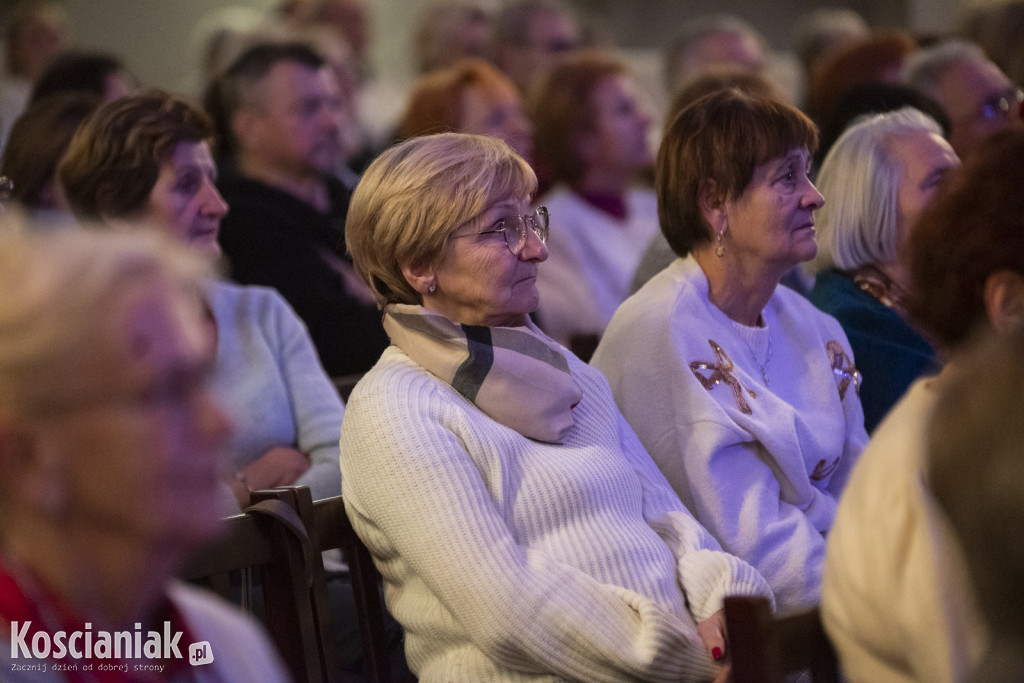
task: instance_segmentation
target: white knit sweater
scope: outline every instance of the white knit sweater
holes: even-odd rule
[[[718,544],[686,511],[618,412],[603,376],[568,353],[570,368],[584,396],[574,411],[575,424],[562,445],[535,442],[497,423],[395,347],[390,347],[350,396],[341,435],[343,495],[355,529],[373,553],[384,578],[388,608],[405,629],[407,656],[411,668],[423,681],[540,681],[709,680],[716,668],[696,635],[695,624],[721,608],[724,594],[771,594],[764,581],[750,566],[720,550]]]
[[[828,346],[845,350],[842,372],[849,372],[853,353],[839,323],[793,291],[779,285],[762,312],[765,327],[744,327],[731,320],[708,300],[708,281],[693,257],[675,261],[620,307],[594,355],[593,364],[606,375],[623,414],[685,504],[726,549],[751,563],[769,581],[781,610],[794,610],[819,601],[826,534],[831,526],[837,502],[850,470],[867,440],[860,403],[853,380],[833,371]],[[715,366],[729,369],[720,375]],[[706,389],[698,375],[712,386]]]
[[[230,468],[239,469],[253,462],[273,447],[285,446],[297,449],[310,459],[310,468],[294,483],[309,486],[314,500],[340,494],[337,438],[344,409],[338,394],[322,366],[305,326],[281,295],[271,288],[215,282],[209,286],[207,297],[217,324],[218,337],[217,356],[212,383],[221,406],[229,412],[235,429],[227,447]],[[235,513],[238,508],[233,496],[225,486],[225,504]]]

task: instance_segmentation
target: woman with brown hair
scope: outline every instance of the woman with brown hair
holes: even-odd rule
[[[542,301],[538,312],[540,326],[557,341],[569,346],[574,336],[601,336],[616,308],[626,299],[633,274],[645,250],[657,231],[656,195],[642,184],[643,176],[653,161],[647,137],[651,119],[643,110],[634,81],[623,63],[599,52],[580,52],[560,61],[541,83],[532,103],[538,173],[554,185],[537,200],[551,211],[555,226],[549,246],[550,257],[537,282]]]
[[[231,406],[238,428],[228,446],[231,474],[224,479],[234,507],[247,507],[250,490],[286,485],[309,485],[315,500],[340,493],[337,437],[343,413],[342,403],[323,369],[305,327],[281,296],[272,289],[213,281],[205,290],[205,301],[217,331],[217,353],[213,387],[225,405]],[[217,237],[221,220],[229,209],[214,185],[216,170],[209,147],[213,129],[206,115],[180,98],[156,91],[121,98],[101,107],[79,127],[57,172],[71,207],[80,218],[115,226],[136,227],[141,220],[160,228],[211,261],[221,255]]]
[[[510,80],[490,64],[478,58],[465,58],[450,66],[425,74],[416,82],[397,132],[397,138],[402,140],[417,136],[446,132],[458,132],[493,136],[505,141],[522,157],[528,161],[532,160],[533,140],[533,127],[522,110],[518,91]]]
[[[707,95],[683,110],[670,126],[658,155],[657,190],[662,232],[679,257],[618,309],[595,354],[593,364],[607,376],[619,407],[681,499],[726,549],[755,566],[769,582],[782,611],[818,602],[826,536],[849,472],[867,440],[859,397],[860,377],[840,323],[779,282],[792,267],[816,256],[814,214],[824,200],[808,177],[811,155],[818,139],[813,122],[791,105],[730,88]]]

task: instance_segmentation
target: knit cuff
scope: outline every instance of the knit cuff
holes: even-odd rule
[[[722,608],[726,595],[763,596],[770,600],[774,609],[774,596],[766,581],[753,567],[737,557],[721,551],[700,550],[688,553],[679,559],[679,571],[680,583],[687,598],[691,612],[697,622],[703,621]]]

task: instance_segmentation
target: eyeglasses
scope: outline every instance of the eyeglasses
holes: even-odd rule
[[[549,232],[549,213],[546,207],[541,206],[531,213],[522,215],[510,215],[501,218],[492,225],[491,229],[479,232],[453,236],[453,238],[499,233],[503,234],[507,248],[513,255],[517,255],[522,251],[526,244],[528,236],[527,227],[531,230],[543,244],[547,243]]]
[[[1008,116],[1020,116],[1021,106],[1024,101],[1024,89],[1014,86],[992,95],[983,101],[978,111],[978,120],[988,122]]]

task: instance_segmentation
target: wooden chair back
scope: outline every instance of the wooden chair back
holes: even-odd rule
[[[331,380],[343,402],[347,402],[351,393],[358,381],[362,379],[364,373],[357,373],[355,374],[343,375],[331,377]]]
[[[307,523],[301,516],[303,506],[311,509],[312,501],[308,486],[253,492],[253,506],[242,513],[226,520],[226,533],[218,542],[200,552],[180,575],[184,579],[207,587],[229,600],[237,600],[237,592],[250,590],[247,579],[251,571],[258,571],[265,613],[264,620],[269,636],[296,681],[336,681],[340,679],[340,665],[333,649],[323,647],[330,633],[329,614],[326,609],[314,608],[313,596],[317,571],[323,575],[322,561],[310,539]]]
[[[338,496],[313,502],[310,520],[312,546],[320,551],[341,548],[348,566],[353,590],[363,651],[365,679],[371,683],[392,683],[388,655],[389,646],[383,620],[383,609],[379,589],[381,578],[373,562],[370,552],[355,533],[346,514],[342,497]]]
[[[808,670],[814,683],[839,683],[840,678],[838,662],[835,651],[824,630],[818,607],[796,614],[777,616],[772,613],[769,601],[765,598],[743,597],[726,597],[724,603],[732,666],[732,683],[775,683],[783,681],[786,675]]]

